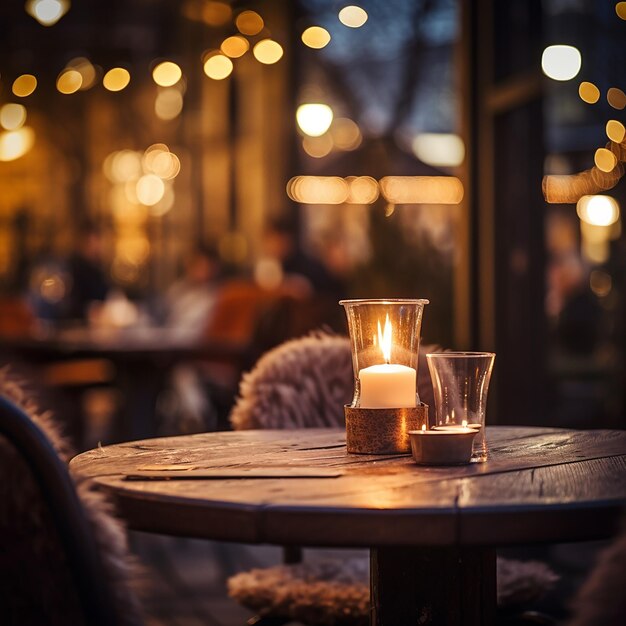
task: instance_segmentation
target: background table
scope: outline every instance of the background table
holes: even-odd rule
[[[344,430],[253,431],[205,434],[131,442],[82,453],[71,462],[73,470],[93,477],[99,486],[115,495],[126,521],[135,529],[177,535],[244,542],[318,546],[367,547],[371,548],[372,623],[392,625],[415,623],[478,624],[491,623],[495,607],[495,546],[518,543],[570,541],[606,538],[616,530],[621,510],[626,502],[626,431],[574,431],[558,429],[495,427],[487,430],[491,458],[487,463],[445,468],[419,467],[407,456],[368,456],[346,455]],[[204,468],[280,468],[286,474],[298,468],[333,468],[343,474],[336,478],[303,478],[146,481],[129,482],[123,476],[154,464]]]

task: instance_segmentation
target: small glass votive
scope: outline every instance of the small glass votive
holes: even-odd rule
[[[449,429],[453,430],[465,428],[476,431],[476,436],[473,441],[472,462],[486,462],[488,453],[485,435],[485,423],[486,405],[490,380],[496,353],[484,352],[443,352],[426,354],[426,357],[433,385],[435,405],[435,431],[444,432]]]
[[[421,325],[423,309],[429,300],[417,299],[362,299],[340,301],[346,312],[350,337],[354,378],[354,394],[351,404],[345,407],[347,451],[351,453],[374,454],[408,453],[410,449],[408,430],[418,428],[428,420],[427,407],[420,402],[417,389],[417,375]]]
[[[479,431],[471,428],[456,428],[448,427],[444,430],[432,429],[428,430],[423,427],[422,429],[409,431],[412,455],[416,463],[422,465],[458,465],[471,463],[472,449],[473,442]]]

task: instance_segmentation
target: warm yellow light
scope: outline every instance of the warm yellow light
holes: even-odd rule
[[[616,13],[620,19],[625,20],[626,20],[626,2],[618,2],[615,7]]]
[[[322,158],[330,154],[334,146],[332,138],[329,134],[325,134],[318,137],[305,136],[302,141],[303,150],[310,156],[314,158]]]
[[[596,150],[594,157],[594,161],[597,168],[604,172],[610,172],[614,168],[617,163],[617,160],[614,154],[609,150],[605,148],[600,148]]]
[[[174,119],[181,113],[183,106],[183,97],[179,90],[175,88],[167,88],[160,91],[159,92],[156,97],[154,106],[157,117],[165,121]]]
[[[17,159],[26,154],[33,146],[35,139],[35,134],[32,128],[27,127],[23,127],[17,130],[0,133],[0,161],[12,161]]]
[[[455,167],[461,165],[465,156],[465,150],[463,141],[458,135],[445,133],[421,133],[415,137],[412,143],[412,148],[415,155],[424,163],[437,167]]]
[[[17,130],[23,126],[26,120],[27,114],[26,109],[22,104],[9,103],[4,105],[0,108],[0,126],[9,131]]]
[[[358,177],[347,177],[346,180],[349,186],[349,193],[346,202],[354,204],[372,204],[379,198],[379,187],[377,182],[374,178],[366,176],[360,176]]]
[[[615,223],[619,218],[620,213],[618,203],[613,197],[605,195],[586,195],[581,197],[577,204],[577,213],[580,219],[585,222],[594,226],[609,226]]]
[[[349,187],[347,181],[339,177],[297,176],[289,181],[287,185],[287,193],[290,198],[296,202],[307,204],[342,204],[347,200],[349,192]]]
[[[233,72],[233,63],[227,56],[220,54],[215,54],[207,59],[204,64],[204,71],[207,76],[215,80],[221,80],[226,78]]]
[[[606,125],[606,133],[608,138],[612,141],[618,143],[622,142],[626,134],[626,129],[622,123],[616,120],[609,120]]]
[[[176,177],[180,171],[180,161],[176,155],[170,152],[162,151],[153,151],[154,157],[149,160],[149,167],[148,171],[155,174],[164,180],[170,180]],[[148,162],[147,159],[144,163]]]
[[[163,143],[157,143],[148,147],[141,158],[141,163],[145,173],[153,173],[153,166],[154,162],[161,153],[169,154],[170,152],[169,147]]]
[[[279,61],[283,55],[283,49],[278,42],[269,39],[265,39],[258,42],[253,49],[253,54],[258,61],[264,64],[273,64]]]
[[[380,180],[380,187],[384,197],[390,204],[458,204],[462,200],[464,193],[463,185],[457,177],[433,176],[389,176]]]
[[[169,61],[164,61],[155,66],[152,73],[153,80],[158,85],[164,87],[170,87],[176,84],[182,78],[182,70],[176,63]]]
[[[572,79],[579,73],[582,63],[582,58],[578,49],[572,46],[566,45],[553,45],[545,48],[542,57],[541,63],[544,74],[553,80],[564,81]]]
[[[594,294],[599,297],[606,297],[612,291],[612,280],[611,275],[606,272],[599,270],[595,270],[590,273],[590,287]]]
[[[231,19],[232,11],[230,5],[224,2],[210,1],[205,3],[201,10],[201,16],[203,21],[207,24],[213,26],[220,26],[226,24]]]
[[[334,118],[330,127],[330,131],[335,147],[340,150],[349,151],[358,148],[362,141],[362,136],[358,125],[352,120],[348,118]]]
[[[392,337],[392,329],[389,317],[387,313],[383,331],[381,328],[380,320],[378,320],[378,344],[383,354],[383,358],[387,364],[391,359]]]
[[[296,118],[298,125],[304,134],[314,137],[322,136],[329,128],[333,120],[333,111],[328,105],[320,103],[307,103],[299,106],[296,112]]]
[[[331,40],[331,34],[325,29],[318,26],[311,26],[302,33],[302,40],[304,44],[313,49],[320,49],[325,47]]]
[[[256,35],[264,28],[264,21],[258,13],[247,9],[238,15],[235,22],[238,29],[243,35]]]
[[[26,97],[32,94],[35,90],[37,86],[37,81],[36,77],[30,74],[24,74],[16,78],[12,86],[13,94],[19,97]]]
[[[103,85],[107,90],[115,92],[123,90],[130,82],[130,73],[124,68],[117,67],[108,71],[104,76],[103,81]]]
[[[350,5],[341,9],[338,15],[340,21],[346,26],[353,28],[357,28],[363,26],[366,22],[368,18],[368,15],[366,11],[360,7],[355,5]]]
[[[244,55],[249,50],[249,41],[240,35],[235,35],[225,39],[221,45],[221,51],[227,56],[233,58],[238,58]]]
[[[151,206],[156,204],[164,197],[165,187],[163,180],[155,174],[146,174],[139,179],[136,184],[136,192],[138,200],[143,204],[147,206]]]
[[[120,150],[109,155],[105,160],[103,166],[105,175],[113,182],[118,183],[123,183],[132,180],[136,180],[141,174],[141,158],[140,153],[132,150]]]
[[[626,94],[620,89],[612,87],[608,90],[607,95],[607,100],[610,105],[614,108],[620,110],[626,108]]]
[[[96,80],[96,69],[88,59],[84,57],[79,57],[72,60],[67,64],[67,68],[75,70],[80,73],[82,80],[80,90],[86,90],[93,86]]]
[[[28,0],[25,6],[27,12],[41,24],[45,26],[51,26],[58,22],[69,9],[69,0]]]
[[[175,195],[173,187],[171,184],[165,184],[164,194],[160,201],[150,207],[149,210],[150,214],[154,216],[162,216],[168,212],[173,207],[175,199]]]
[[[58,76],[56,85],[59,92],[63,94],[72,94],[78,91],[82,85],[82,76],[77,70],[71,69],[67,69],[62,71],[60,75]]]
[[[589,82],[584,81],[579,84],[579,95],[581,99],[585,102],[589,104],[593,104],[597,103],[600,97],[600,91],[594,84]]]

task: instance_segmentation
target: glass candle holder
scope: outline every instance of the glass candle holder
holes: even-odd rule
[[[382,409],[415,407],[420,404],[417,388],[417,374],[422,316],[424,307],[430,301],[423,299],[363,299],[339,301],[346,311],[351,342],[354,377],[354,395],[350,407],[368,409]]]
[[[488,352],[443,352],[427,354],[426,357],[433,385],[436,419],[435,429],[455,431],[473,429],[478,433],[473,443],[472,462],[482,462],[487,460],[487,447],[485,433],[485,420],[487,399],[490,380],[496,354]]]

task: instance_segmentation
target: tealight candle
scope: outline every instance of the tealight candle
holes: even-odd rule
[[[478,433],[478,429],[458,426],[441,429],[434,429],[428,430],[424,427],[420,430],[413,430],[409,431],[412,453],[415,462],[424,465],[456,465],[469,463],[471,458],[473,441]]]

